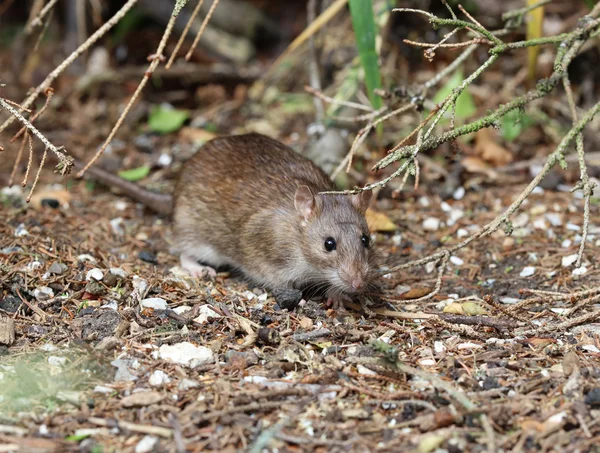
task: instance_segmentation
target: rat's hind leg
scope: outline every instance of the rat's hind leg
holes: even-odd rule
[[[180,256],[181,267],[188,271],[191,276],[195,278],[205,279],[208,278],[216,278],[216,271],[213,267],[201,265],[196,258],[189,254],[183,251]]]

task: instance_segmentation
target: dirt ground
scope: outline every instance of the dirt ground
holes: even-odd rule
[[[527,121],[513,120],[419,155],[420,183],[411,176],[401,192],[397,180],[378,191],[367,217],[377,255],[380,291],[335,310],[318,299],[289,300],[248,284],[240,276],[223,270],[213,279],[190,279],[170,250],[170,222],[97,182],[52,173],[55,162],[50,156],[29,204],[26,200],[43,151],[38,142],[26,189],[19,186],[28,165],[22,160],[12,189],[7,186],[19,146],[10,142],[15,126],[3,133],[0,161],[0,452],[373,452],[600,452],[600,193],[591,197],[589,225],[581,267],[574,267],[584,234],[584,202],[580,191],[571,192],[580,177],[576,157],[569,153],[567,170],[554,169],[501,228],[446,256],[442,275],[434,262],[398,270],[393,267],[446,250],[477,233],[519,197],[571,124],[567,103],[562,93],[553,93],[526,109]],[[147,169],[136,181],[152,190],[169,192],[184,162],[211,136],[253,131],[265,133],[304,153],[313,146],[314,98],[305,92],[305,54],[300,53],[285,75],[268,82],[256,81],[268,64],[233,67],[216,62],[218,77],[227,68],[228,82],[189,82],[190,73],[214,68],[214,54],[184,67],[185,77],[158,76],[147,86],[99,163],[110,171]],[[147,67],[145,46],[154,49],[164,29],[132,33],[140,43],[120,77],[97,80],[83,87],[67,72],[59,78],[52,107],[34,123],[46,136],[80,160],[88,160],[106,138]],[[526,90],[525,53],[512,54],[481,76],[470,92],[474,117]],[[406,115],[387,121],[382,136],[373,133],[357,153],[352,170],[341,178],[347,188],[379,180],[396,167],[377,174],[368,170],[417,125],[420,117]],[[431,79],[435,69],[421,54],[399,46],[386,51],[385,76],[399,87]],[[328,80],[337,90],[355,57],[348,16],[328,28]],[[48,57],[26,67],[18,77],[8,69],[14,48],[0,48],[0,79],[7,84],[2,95],[17,101],[56,65]],[[589,45],[585,56],[573,62],[573,88],[582,109],[591,107],[597,51]],[[189,116],[170,132],[152,131],[150,116],[167,102]],[[586,8],[559,2],[548,14],[550,26],[568,32]],[[599,176],[597,120],[586,127],[585,139],[590,177]],[[354,123],[337,128],[345,154],[362,125]],[[457,54],[440,48],[434,64],[446,65]],[[465,63],[465,75],[484,61],[485,51]],[[41,48],[42,55],[52,55],[61,44],[50,39]],[[421,32],[418,20],[396,26]],[[501,134],[528,121],[511,139]],[[298,32],[305,24],[288,13]],[[552,62],[551,48],[539,61]]]

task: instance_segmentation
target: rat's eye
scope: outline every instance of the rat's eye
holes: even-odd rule
[[[325,240],[324,244],[325,250],[329,252],[330,252],[336,249],[336,242],[334,238],[330,237],[329,237]]]
[[[364,234],[363,234],[361,238],[361,240],[365,248],[368,248],[370,244],[370,238],[368,235]]]

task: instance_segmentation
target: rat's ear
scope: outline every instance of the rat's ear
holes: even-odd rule
[[[298,187],[295,193],[294,205],[298,213],[306,220],[310,217],[313,212],[315,208],[315,198],[308,186],[303,185]]]
[[[363,215],[369,206],[371,199],[372,195],[372,191],[368,190],[369,191],[362,191],[357,194],[353,194],[351,197],[351,201],[354,207]]]

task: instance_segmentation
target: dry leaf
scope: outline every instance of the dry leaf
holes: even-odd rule
[[[494,170],[490,168],[488,164],[484,162],[481,158],[477,157],[466,157],[462,159],[461,163],[467,172],[477,174],[483,174],[492,179],[496,179],[498,175]]]
[[[398,226],[388,218],[385,214],[375,211],[370,208],[368,208],[365,214],[366,219],[371,231],[388,232],[393,232],[398,229]]]
[[[312,328],[313,326],[313,322],[309,317],[303,316],[305,317],[300,318],[299,323],[302,328],[307,330]]]
[[[521,421],[520,425],[523,430],[523,431],[530,432],[542,432],[544,431],[544,427],[543,423],[540,422],[532,419],[526,419],[522,421]]]
[[[201,129],[189,127],[182,127],[179,132],[179,137],[181,140],[193,143],[204,143],[216,137],[214,133]]]
[[[474,302],[463,302],[461,303],[457,302],[453,302],[444,308],[442,312],[452,314],[472,316],[481,315],[487,314],[487,312],[483,307],[478,304]]]
[[[479,130],[476,134],[474,151],[485,161],[496,167],[505,165],[509,163],[514,159],[511,153],[503,147],[497,143],[498,138],[496,132],[489,128],[485,128]]]
[[[43,206],[49,206],[53,208],[57,208],[59,207],[68,208],[71,198],[71,194],[67,191],[62,189],[58,190],[54,189],[46,189],[34,193],[31,198],[30,203],[35,209],[39,209]]]
[[[404,300],[416,299],[424,296],[430,293],[433,290],[430,288],[413,288],[405,292],[400,295],[400,298]]]
[[[148,406],[159,402],[164,399],[163,395],[157,392],[151,391],[146,391],[142,392],[137,392],[125,397],[121,401],[121,405],[125,407]]]

